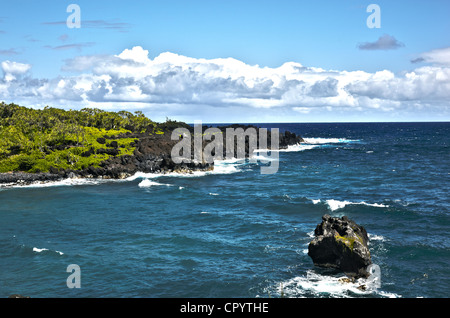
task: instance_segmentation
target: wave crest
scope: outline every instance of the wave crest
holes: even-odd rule
[[[346,276],[334,276],[324,275],[317,273],[312,270],[308,270],[305,276],[298,276],[278,284],[276,288],[276,293],[281,296],[290,297],[325,297],[348,298],[355,297],[357,294],[363,296],[373,294],[383,297],[396,298],[401,296],[393,293],[389,293],[379,290],[377,283],[370,277],[366,279],[361,278],[353,282],[348,280]]]
[[[347,143],[358,142],[361,140],[355,140],[343,138],[326,138],[316,137],[312,137],[310,138],[303,138],[304,142],[307,144],[313,144],[318,145],[322,144],[339,143]]]
[[[36,253],[48,252],[52,253],[56,253],[60,255],[64,255],[64,253],[59,251],[52,251],[46,248],[40,248],[34,247],[33,246],[32,251]]]
[[[325,200],[325,203],[331,211],[336,211],[336,210],[345,208],[348,205],[362,205],[374,207],[385,208],[389,207],[389,205],[382,204],[376,203],[366,203],[365,201],[357,202],[346,201],[341,201],[333,199],[327,199],[329,200]],[[320,204],[318,203],[324,202],[320,199],[312,199],[313,204]]]

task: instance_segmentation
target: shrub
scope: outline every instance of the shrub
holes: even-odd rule
[[[18,167],[20,171],[28,171],[31,169],[32,169],[36,162],[35,158],[32,157],[32,156],[24,155],[26,156],[21,156],[18,161]]]

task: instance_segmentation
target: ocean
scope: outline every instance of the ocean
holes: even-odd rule
[[[300,134],[307,143],[281,150],[278,155],[278,173],[261,175],[261,166],[271,163],[260,156],[256,163],[245,160],[226,160],[217,163],[214,171],[185,175],[173,174],[165,175],[139,174],[124,180],[111,181],[72,179],[52,183],[0,188],[0,297],[18,294],[33,297],[143,297],[147,298],[186,297],[198,298],[355,297],[381,298],[450,297],[450,123],[344,123],[304,124],[261,124],[260,127],[279,128]],[[342,273],[315,267],[306,252],[314,230],[324,214],[348,217],[364,227],[369,234],[372,260],[380,269],[382,285],[364,290],[358,289],[358,283],[341,283]],[[73,273],[67,269],[70,264],[79,265],[78,288],[68,288],[68,280]]]

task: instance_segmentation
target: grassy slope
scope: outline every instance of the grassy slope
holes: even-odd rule
[[[110,150],[118,149],[117,156],[132,155],[135,149],[135,138],[128,138],[130,133],[163,134],[162,130],[177,124],[184,124],[169,120],[161,124],[157,124],[138,112],[134,114],[129,113],[125,114],[88,109],[80,111],[65,111],[60,109],[48,108],[41,110],[36,110],[12,104],[0,103],[0,173],[16,171],[31,172],[48,172],[50,168],[80,170],[93,166],[98,167],[101,162],[113,156],[99,149]],[[105,144],[97,142],[102,138],[107,139]],[[116,147],[108,145],[114,141],[118,142]]]
[[[109,137],[127,133],[128,131],[124,129],[116,130],[108,130],[89,127],[84,127],[85,133],[85,139],[82,146],[71,146],[66,149],[60,150],[53,150],[47,153],[36,150],[29,153],[26,152],[10,156],[0,161],[0,173],[15,171],[38,172],[48,172],[51,167],[66,169],[81,170],[91,166],[98,167],[101,162],[112,156],[105,153],[99,154],[95,153],[100,149],[108,149],[105,144],[100,144],[97,140],[98,138]],[[120,155],[132,155],[135,147],[130,144],[134,142],[135,138],[115,138],[106,140],[108,144],[116,140],[119,146],[118,150]],[[81,154],[90,150],[92,147],[95,152],[88,157],[81,156]]]

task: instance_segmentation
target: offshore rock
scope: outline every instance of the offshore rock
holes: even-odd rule
[[[308,247],[308,255],[312,258],[314,265],[322,267],[335,268],[344,272],[347,276],[354,277],[368,277],[369,275],[366,269],[372,263],[368,245],[368,236],[364,227],[357,224],[346,216],[339,218],[325,214],[322,218],[322,222],[316,228],[314,233],[315,237],[310,243]]]

